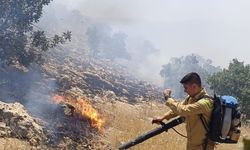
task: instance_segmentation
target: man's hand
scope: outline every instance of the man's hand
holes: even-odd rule
[[[163,93],[164,95],[165,100],[167,100],[170,96],[171,98],[171,90],[169,89],[165,89]]]
[[[152,120],[152,124],[156,123],[157,124],[161,124],[161,122],[165,119],[158,117],[156,118],[155,118]]]

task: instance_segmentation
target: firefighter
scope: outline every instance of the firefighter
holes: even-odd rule
[[[187,132],[187,141],[186,150],[213,150],[215,146],[215,143],[207,139],[206,136],[209,122],[213,107],[213,101],[209,98],[207,93],[201,84],[201,80],[199,75],[195,72],[191,72],[183,77],[180,82],[183,86],[184,90],[189,96],[183,101],[178,101],[174,100],[171,96],[171,89],[165,89],[163,93],[166,101],[166,104],[170,109],[164,116],[153,119],[151,123],[156,123],[158,124],[164,120],[164,119],[168,120],[177,116],[181,116],[185,117],[186,128]],[[201,118],[202,115],[203,121]]]

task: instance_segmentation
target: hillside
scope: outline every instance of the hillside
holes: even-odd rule
[[[69,52],[64,55],[65,51],[61,50],[50,54],[48,61],[44,65],[40,67],[36,65],[26,68],[18,64],[1,68],[1,84],[0,88],[1,108],[2,112],[1,115],[6,117],[0,118],[1,128],[1,142],[5,145],[7,149],[17,148],[15,142],[26,145],[24,149],[28,147],[38,149],[59,149],[63,148],[68,149],[105,149],[110,146],[109,141],[102,141],[104,135],[110,123],[105,122],[109,115],[106,115],[103,109],[97,107],[98,103],[121,101],[132,104],[142,101],[160,100],[160,88],[144,81],[139,80],[134,77],[122,66],[114,64],[109,60],[101,59],[92,60],[73,52],[68,56]],[[36,133],[29,134],[30,124],[38,124],[39,129],[41,138],[33,140]],[[18,124],[9,120],[23,121],[28,115],[31,121],[25,121]],[[13,110],[12,115],[8,115],[8,110]],[[26,114],[18,113],[20,110]]]

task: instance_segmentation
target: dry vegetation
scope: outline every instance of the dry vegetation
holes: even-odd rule
[[[109,102],[99,101],[94,104],[105,116],[106,122],[106,128],[103,132],[103,136],[96,138],[96,143],[92,149],[108,150],[109,149],[116,149],[122,144],[148,131],[157,127],[157,125],[152,125],[151,121],[154,116],[159,116],[165,113],[168,109],[165,105],[154,102],[144,102],[133,105],[126,103],[118,101],[114,102]],[[163,133],[148,140],[142,143],[131,148],[131,150],[163,150],[167,149],[174,150],[180,150],[185,149],[186,139],[182,137],[171,129],[167,132]],[[0,150],[21,150],[32,149],[28,142],[13,138],[0,138]],[[242,145],[241,142],[237,144],[223,144],[217,145],[216,150],[234,150],[241,149]],[[242,127],[242,136],[249,136],[250,138],[250,128]],[[185,125],[183,124],[175,128],[180,132],[185,135]],[[240,141],[242,141],[242,137],[241,137]]]
[[[121,102],[105,103],[99,104],[100,108],[105,111],[107,119],[107,123],[109,124],[105,135],[108,142],[109,141],[113,149],[117,149],[121,144],[135,138],[139,135],[143,134],[145,132],[157,127],[157,125],[152,125],[151,121],[154,116],[159,116],[165,113],[169,109],[165,105],[154,102],[150,103],[146,102],[135,105],[131,105],[126,103]],[[185,149],[186,142],[185,138],[180,136],[172,130],[170,130],[167,132],[162,134],[148,140],[130,149],[137,150],[162,150],[166,149],[176,150]],[[238,144],[223,144],[217,145],[217,150],[225,150],[240,149],[242,146],[241,142]],[[175,128],[185,135],[186,134],[185,129],[185,125],[184,124]],[[243,127],[242,130],[242,135],[250,136],[250,129]]]
[[[0,138],[0,150],[26,150],[31,148],[30,144],[28,142],[13,138]]]

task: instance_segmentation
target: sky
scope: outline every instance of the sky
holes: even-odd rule
[[[214,65],[218,66],[227,67],[228,64],[234,57],[246,63],[250,63],[250,0],[211,0],[207,1],[199,0],[131,0],[73,0],[53,0],[59,4],[65,4],[70,9],[78,9],[83,15],[87,16],[96,21],[107,24],[116,30],[122,31],[128,34],[129,37],[141,37],[150,41],[154,44],[156,48],[160,50],[160,54],[155,61],[156,64],[163,64],[169,61],[170,57],[178,57],[193,53],[195,53],[212,60]]]

